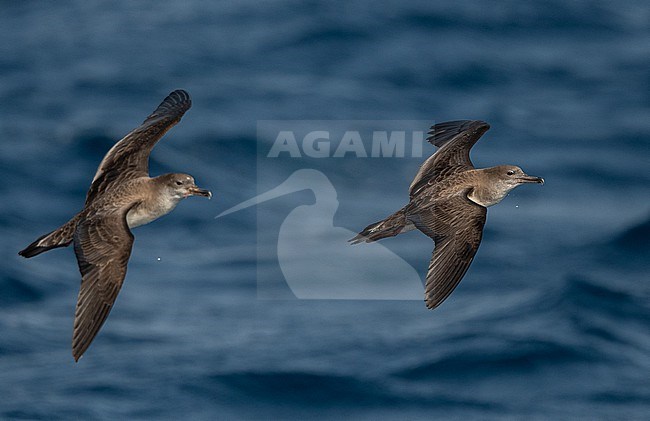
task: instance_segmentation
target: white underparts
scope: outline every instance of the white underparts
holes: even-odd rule
[[[494,192],[490,195],[483,194],[483,195],[480,194],[478,189],[473,189],[467,196],[469,200],[481,206],[485,207],[489,207],[494,205],[500,202],[508,193],[508,191],[503,191],[503,194]]]
[[[474,190],[469,194],[467,195],[468,199],[477,204],[484,207],[488,207],[489,205],[482,201],[475,192]]]
[[[172,211],[180,201],[181,198],[172,196],[162,195],[155,202],[151,203],[146,202],[136,206],[128,212],[126,217],[128,228],[132,228],[149,223]]]

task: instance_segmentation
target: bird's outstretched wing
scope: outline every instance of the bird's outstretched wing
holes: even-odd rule
[[[468,200],[466,191],[452,199],[440,203],[436,203],[424,210],[408,217],[416,227],[435,241],[435,247],[426,277],[425,292],[425,301],[428,308],[433,309],[440,305],[453,291],[459,283],[468,269],[477,251],[481,241],[483,228],[486,220],[487,209]]]
[[[456,137],[457,135],[472,129],[473,126],[477,124],[488,124],[484,122],[472,120],[456,120],[436,124],[431,127],[428,133],[427,141],[435,146],[440,148],[449,141]]]
[[[114,183],[143,176],[148,176],[148,163],[150,152],[158,140],[170,129],[179,122],[184,113],[191,107],[191,100],[189,94],[183,90],[175,90],[168,95],[152,114],[148,116],[140,126],[129,133],[112,147],[101,162],[86,196],[86,205],[93,201],[96,196]]]
[[[122,285],[125,276],[134,238],[127,225],[126,216],[127,210],[116,210],[104,215],[97,214],[80,222],[75,233],[74,247],[82,279],[75,312],[72,346],[73,356],[77,362],[94,339],[107,317]]]
[[[426,160],[419,170],[410,186],[410,197],[414,197],[422,188],[445,177],[447,173],[455,172],[461,169],[470,169],[474,168],[469,155],[471,148],[489,128],[489,124],[482,121],[459,120],[436,124],[431,127],[427,141],[440,148]]]

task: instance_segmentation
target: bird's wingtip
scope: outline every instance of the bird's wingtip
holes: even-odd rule
[[[356,236],[352,238],[347,240],[347,241],[350,245],[354,245],[368,242],[368,238],[366,236],[359,234],[356,235]]]
[[[424,300],[427,309],[429,310],[433,310],[437,308],[442,302],[440,301],[434,300],[428,297]]]
[[[473,122],[473,125],[475,129],[482,129],[486,131],[491,128],[490,124],[484,121],[480,120],[477,120]]]

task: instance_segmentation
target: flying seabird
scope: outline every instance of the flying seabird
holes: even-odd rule
[[[376,241],[387,237],[391,237],[416,228],[434,240],[435,246],[426,277],[425,290],[425,304],[430,309],[436,308],[452,293],[468,269],[480,244],[488,207],[497,204],[513,189],[522,184],[531,183],[544,184],[543,178],[526,175],[518,166],[504,165],[481,169],[476,169],[470,160],[469,151],[490,126],[482,121],[459,120],[437,124],[431,127],[427,140],[439,149],[423,163],[410,186],[409,204],[383,220],[370,225],[349,241],[353,244]]]
[[[140,126],[129,133],[111,148],[101,162],[88,191],[83,209],[61,227],[39,238],[19,253],[23,257],[29,258],[54,248],[65,247],[73,243],[82,279],[75,312],[72,346],[72,355],[77,362],[88,348],[108,316],[124,280],[134,238],[130,229],[150,222],[172,211],[182,199],[195,195],[211,198],[211,192],[197,187],[193,177],[187,174],[173,173],[150,178],[148,168],[149,155],[158,140],[172,127],[177,124],[191,105],[190,95],[181,89],[169,94],[158,107]]]

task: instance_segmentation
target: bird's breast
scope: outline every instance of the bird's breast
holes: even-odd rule
[[[127,225],[132,228],[149,223],[170,212],[175,208],[179,201],[171,200],[166,200],[162,201],[149,202],[144,202],[134,207],[127,213],[126,217]]]
[[[484,207],[489,207],[494,205],[500,202],[508,194],[508,190],[494,190],[486,189],[474,188],[468,196],[470,200]]]

